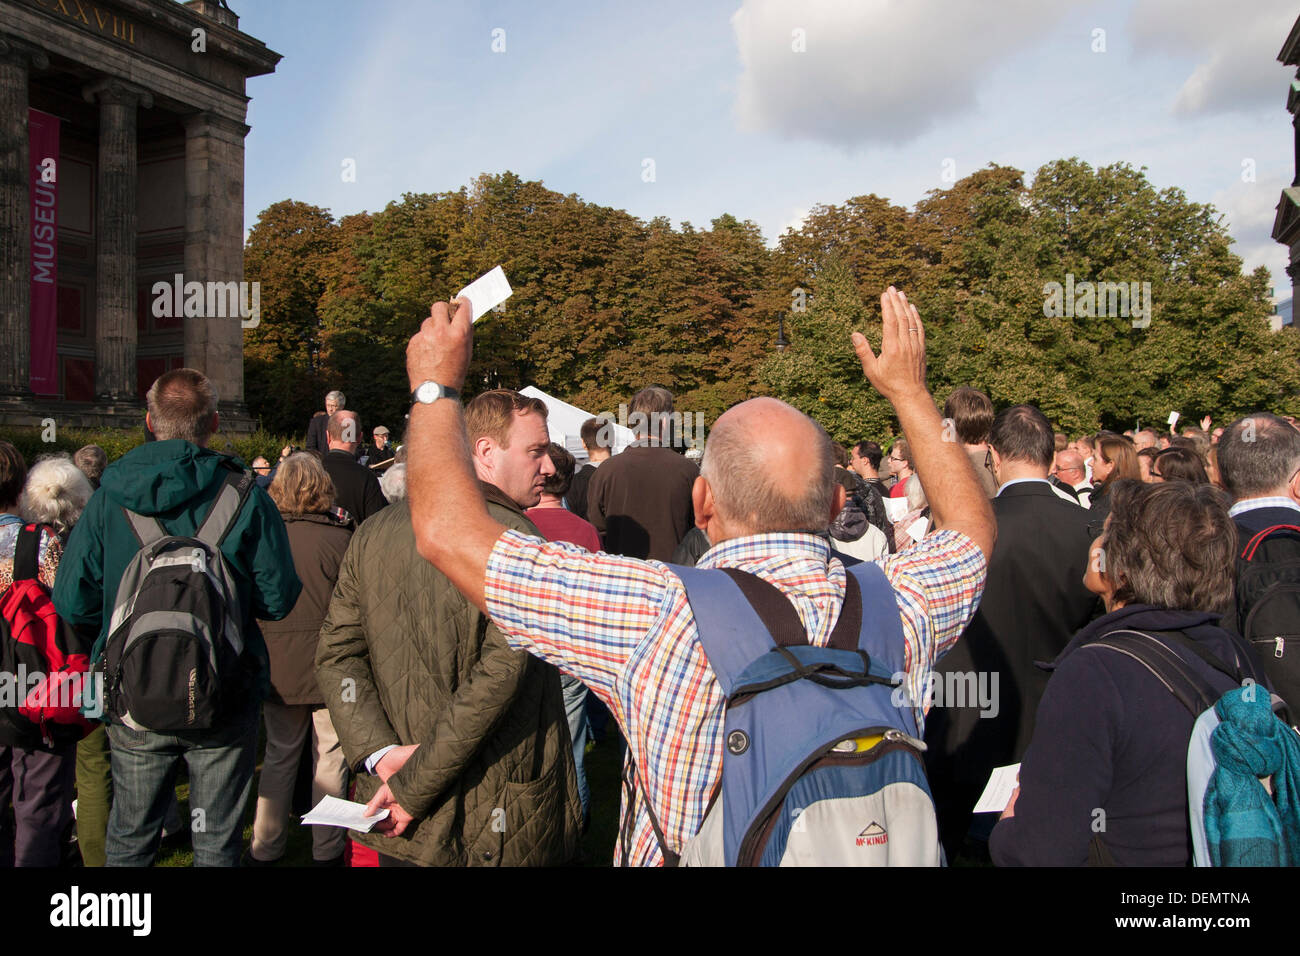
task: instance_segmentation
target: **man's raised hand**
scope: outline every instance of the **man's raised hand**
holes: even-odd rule
[[[925,333],[919,314],[903,293],[890,286],[881,296],[882,318],[882,343],[879,357],[874,353],[865,337],[857,331],[852,334],[853,346],[868,379],[880,394],[891,402],[915,392],[926,392]]]
[[[451,302],[434,302],[429,315],[407,345],[408,376],[412,390],[424,381],[433,381],[450,388],[460,389],[466,376],[472,352],[472,307],[468,299],[456,299]]]

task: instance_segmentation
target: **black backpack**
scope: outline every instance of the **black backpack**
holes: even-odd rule
[[[100,665],[105,679],[107,712],[131,729],[158,732],[200,731],[212,729],[243,700],[249,688],[239,598],[232,574],[220,546],[237,518],[254,480],[250,473],[229,473],[194,536],[171,535],[157,519],[122,509],[141,546],[120,581],[106,647]]]
[[[1300,716],[1300,525],[1273,525],[1250,536],[1236,560],[1237,631],[1258,655],[1275,692],[1284,700],[1292,714]],[[1250,533],[1243,529],[1242,539]]]

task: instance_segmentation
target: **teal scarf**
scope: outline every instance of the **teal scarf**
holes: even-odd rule
[[[1204,819],[1209,857],[1213,866],[1300,866],[1300,754],[1300,735],[1272,714],[1269,694],[1262,687],[1248,686],[1226,693],[1214,707],[1221,721],[1210,737],[1216,765],[1205,794]],[[1259,778],[1272,776],[1273,795],[1267,793]]]

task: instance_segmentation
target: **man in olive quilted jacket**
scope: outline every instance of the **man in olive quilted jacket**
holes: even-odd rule
[[[417,552],[407,505],[403,500],[366,521],[352,538],[320,637],[316,674],[349,765],[358,773],[356,798],[391,814],[374,832],[353,838],[380,853],[380,865],[559,865],[575,854],[581,825],[581,810],[558,669],[510,646],[496,627]],[[509,527],[541,537],[521,509],[537,504],[546,476],[552,473],[544,404],[514,392],[499,390],[478,395],[466,408],[467,433],[489,512]]]

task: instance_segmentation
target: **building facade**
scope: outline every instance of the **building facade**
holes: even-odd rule
[[[1297,18],[1277,59],[1285,65],[1297,69],[1296,77],[1292,79],[1288,93],[1287,107],[1292,116],[1295,140],[1295,174],[1292,184],[1284,189],[1279,201],[1272,236],[1275,240],[1288,246],[1290,255],[1287,272],[1292,284],[1291,302],[1300,290],[1300,18]]]
[[[143,396],[158,374],[181,365],[200,369],[217,389],[226,429],[250,426],[243,403],[243,328],[251,324],[243,280],[243,196],[248,77],[272,73],[281,56],[238,29],[238,17],[220,0],[0,0],[0,425],[36,425],[49,416],[68,426],[140,425]]]

